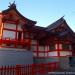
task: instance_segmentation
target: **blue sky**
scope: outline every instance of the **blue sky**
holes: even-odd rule
[[[17,7],[17,8],[21,14],[30,19],[37,21],[37,25],[40,26],[46,27],[47,26],[54,22],[63,16],[64,16],[64,17],[68,24],[72,29],[75,33],[75,0],[15,0]],[[0,11],[7,9],[9,5],[9,2],[11,2],[11,3],[15,1],[13,0],[0,0]]]

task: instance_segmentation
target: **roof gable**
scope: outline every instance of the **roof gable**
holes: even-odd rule
[[[3,15],[7,17],[9,17],[6,15],[9,15],[10,19],[12,17],[17,20],[19,19],[19,20],[23,22],[28,23],[36,24],[36,21],[33,21],[25,17],[21,14],[19,12],[16,8],[16,5],[14,3],[10,5],[9,8],[3,11],[2,12]],[[11,17],[10,18],[10,16],[11,16]],[[5,17],[4,16],[4,18],[5,18]]]
[[[52,24],[48,26],[47,27],[47,31],[52,32],[58,34],[65,35],[69,33],[73,34],[74,36],[74,33],[71,29],[66,22],[62,16],[61,18]]]
[[[62,17],[56,21],[48,26],[47,27],[48,30],[51,30],[57,27],[63,23],[64,21],[63,17]]]

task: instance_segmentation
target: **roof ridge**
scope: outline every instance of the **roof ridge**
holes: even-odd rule
[[[17,13],[19,15],[26,20],[27,20],[33,23],[34,24],[38,23],[37,22],[25,17],[26,16],[24,16],[17,10],[16,5],[17,4],[14,3],[10,4],[10,6],[7,6],[10,8],[6,8],[8,9],[2,11],[3,14],[8,13],[8,11],[12,10],[13,8]]]
[[[48,26],[46,28],[50,30],[54,28],[55,28],[60,25],[60,22],[61,24],[64,20],[65,21],[63,17],[65,16],[62,17]]]

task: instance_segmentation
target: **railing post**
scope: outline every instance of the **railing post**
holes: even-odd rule
[[[21,65],[16,65],[16,75],[21,75],[21,72],[20,74],[21,70]]]
[[[32,74],[30,75],[36,75],[37,71],[36,73],[36,64],[32,64]]]
[[[45,64],[44,63],[39,63],[41,64],[38,64],[40,69],[39,70],[40,75],[41,74],[45,74],[46,73]]]
[[[3,74],[3,65],[1,68],[1,75]]]

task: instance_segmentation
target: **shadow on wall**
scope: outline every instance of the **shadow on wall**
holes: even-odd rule
[[[33,62],[33,56],[32,52],[28,51],[0,51],[0,66],[4,65],[3,66],[7,65],[5,66],[10,65],[23,64],[32,64]]]

